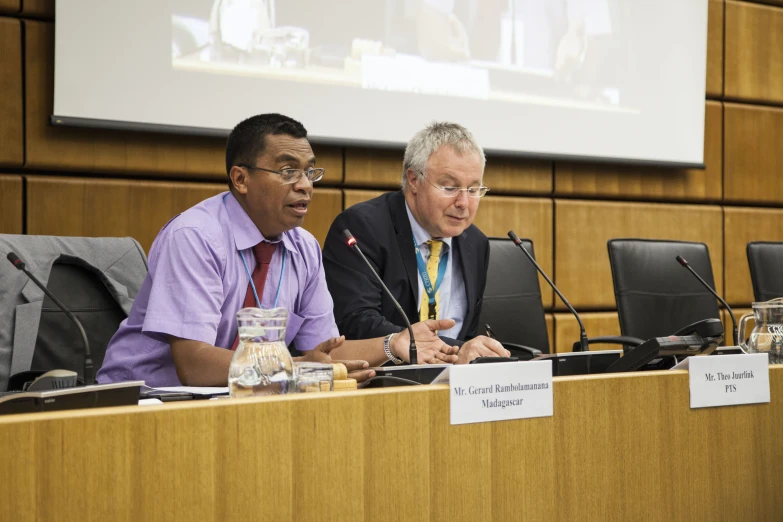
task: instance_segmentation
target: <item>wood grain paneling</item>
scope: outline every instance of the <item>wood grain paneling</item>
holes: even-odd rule
[[[619,198],[670,200],[698,200],[719,201],[722,195],[723,145],[723,121],[721,103],[708,101],[705,106],[705,120],[704,153],[705,169],[674,169],[659,167],[641,167],[586,163],[555,162],[555,194],[562,195],[599,196]]]
[[[722,0],[710,0],[708,8],[708,28],[707,51],[706,91],[707,97],[721,97],[723,94],[723,78],[724,10],[725,2]]]
[[[783,6],[783,0],[741,0],[745,2],[750,2],[758,4],[764,4],[772,6]]]
[[[368,190],[344,190],[344,208],[346,209],[358,203],[364,202],[384,194],[384,191]]]
[[[131,236],[138,240],[147,252],[155,237],[165,223],[174,216],[201,201],[225,190],[225,186],[220,184],[155,182],[31,176],[27,178],[27,229],[30,234],[97,237],[112,236]],[[339,190],[322,189],[316,193],[304,227],[311,231],[321,243],[324,239],[329,225],[340,210],[342,198]]]
[[[585,330],[589,338],[604,336],[620,335],[620,326],[617,312],[579,313],[584,324]],[[580,335],[579,325],[572,313],[554,313],[556,348],[557,353],[572,351],[573,343],[579,341]],[[590,350],[615,350],[622,349],[622,345],[604,344],[590,344]]]
[[[129,236],[135,238],[147,252],[155,237],[165,223],[177,214],[202,200],[224,191],[226,186],[218,184],[170,183],[54,177],[27,176],[27,231],[31,234],[96,237]]]
[[[722,292],[723,270],[723,229],[722,208],[715,206],[709,206],[555,200],[555,282],[574,307],[589,309],[612,309],[616,307],[606,242],[615,238],[632,238],[665,239],[703,242],[708,245],[718,292]],[[560,304],[556,302],[557,309],[562,309]]]
[[[450,426],[448,386],[439,386],[213,401],[6,416],[0,417],[0,452],[7,475],[15,477],[0,488],[0,519],[17,522],[58,520],[64,522],[168,520],[230,521],[251,520],[383,521],[402,520],[410,522],[480,520],[488,522],[518,520],[548,521],[778,521],[783,505],[778,489],[783,447],[778,442],[783,420],[783,366],[769,367],[771,402],[738,407],[690,409],[688,372],[676,371],[554,378],[554,417]],[[239,461],[248,469],[275,472],[237,473]],[[62,470],[70,470],[72,480],[62,481]],[[622,485],[622,494],[606,494]],[[330,480],[315,480],[326,473]]]
[[[724,211],[725,271],[725,298],[729,304],[748,305],[754,300],[748,260],[746,251],[747,243],[753,241],[783,241],[783,210],[748,208],[726,207]]]
[[[0,233],[11,234],[21,234],[23,230],[23,182],[21,176],[5,175],[0,175]]]
[[[551,199],[535,198],[485,196],[481,201],[474,223],[487,237],[507,237],[508,230],[514,230],[520,238],[524,238],[533,240],[536,259],[546,273],[552,274],[553,258],[553,205]],[[552,307],[553,292],[544,279],[540,277],[539,281],[543,303],[546,308]],[[519,263],[529,262],[524,254],[520,252]]]
[[[386,149],[347,148],[345,152],[345,183],[349,185],[375,187],[398,188],[401,183],[403,156],[403,150]]]
[[[315,190],[312,199],[303,227],[314,235],[322,247],[327,234],[332,223],[337,216],[343,209],[343,200],[342,191],[338,189],[332,189],[320,188]]]
[[[23,124],[23,101],[22,94],[23,90],[22,71],[22,38],[21,21],[8,18],[0,18],[0,166],[11,167],[21,167],[24,161]]]
[[[556,345],[556,341],[554,323],[554,318],[553,314],[549,313],[545,315],[545,319],[547,330],[549,345],[550,353]]]
[[[26,166],[33,168],[111,173],[132,174],[160,174],[169,177],[201,178],[225,181],[225,138],[167,135],[148,133],[60,127],[48,124],[49,117],[53,112],[53,50],[53,24],[27,21],[25,25],[26,103],[25,119],[26,125]],[[333,147],[314,147],[320,165],[328,170],[323,182],[339,183],[342,179],[342,149]]]
[[[780,179],[783,167],[783,109],[726,103],[724,113],[725,136],[724,177],[724,200],[729,201],[754,203],[758,202],[775,203],[783,202],[783,184]]]
[[[518,158],[488,156],[483,183],[491,188],[490,194],[506,193],[525,194],[551,194],[553,190],[553,163],[549,161],[529,160]]]
[[[783,103],[783,30],[783,9],[744,2],[727,1],[725,15],[725,97],[733,99],[777,103]]]
[[[547,161],[529,160],[514,158],[489,156],[487,161],[483,182],[490,187],[492,194],[501,193],[515,193],[548,194],[552,192],[552,163]],[[401,182],[403,158],[403,150],[348,148],[346,152],[345,165],[345,178],[346,184],[358,186],[398,188]]]
[[[21,0],[22,10],[22,15],[26,17],[31,17],[49,20],[54,19],[55,9],[55,0]]]
[[[21,0],[0,0],[0,14],[15,14],[19,12],[21,8]]]

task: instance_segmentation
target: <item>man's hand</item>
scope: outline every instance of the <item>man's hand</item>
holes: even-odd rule
[[[375,376],[375,371],[367,369],[369,366],[368,362],[360,360],[333,360],[330,354],[332,351],[342,345],[345,339],[343,335],[339,337],[330,339],[318,345],[312,350],[305,352],[303,356],[294,359],[299,362],[315,362],[327,364],[340,363],[346,366],[349,378],[356,379],[358,383],[362,382],[370,378]]]
[[[510,352],[504,348],[499,341],[485,336],[478,336],[463,344],[459,351],[456,364],[467,364],[471,361],[479,357],[510,357]]]
[[[428,320],[413,324],[412,328],[417,350],[417,363],[424,364],[456,363],[458,348],[446,344],[437,335],[437,330],[446,330],[452,328],[456,322],[450,319],[442,320]],[[405,361],[410,362],[409,352],[410,338],[407,328],[393,337],[391,349],[394,354]]]

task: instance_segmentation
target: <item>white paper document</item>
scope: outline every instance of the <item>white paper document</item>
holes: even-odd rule
[[[157,387],[152,389],[169,392],[190,393],[204,395],[226,395],[230,393],[228,387],[203,387],[181,386],[176,386],[174,387]]]
[[[532,361],[452,366],[450,370],[450,417],[451,425],[549,416],[553,416],[552,362],[548,361]]]
[[[751,354],[689,357],[684,361],[677,365],[677,369],[685,369],[689,370],[690,396],[690,407],[695,408],[749,404],[770,402],[770,394],[768,354]]]

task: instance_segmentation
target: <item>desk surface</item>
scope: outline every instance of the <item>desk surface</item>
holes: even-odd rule
[[[706,520],[783,520],[783,496],[780,491],[783,450],[783,366],[770,367],[771,404],[690,410],[687,372],[670,372],[555,378],[554,417],[450,427],[448,387],[437,386],[240,400],[201,401],[154,406],[0,417],[0,450],[5,478],[0,494],[0,521],[169,520],[340,520],[444,520]]]

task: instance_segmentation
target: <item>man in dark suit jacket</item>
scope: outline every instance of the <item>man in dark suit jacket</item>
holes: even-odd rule
[[[323,255],[327,284],[334,301],[334,314],[339,328],[349,340],[392,335],[403,330],[404,321],[367,266],[346,244],[343,230],[350,230],[373,266],[400,304],[411,323],[429,319],[453,319],[456,326],[439,334],[452,345],[461,345],[458,362],[467,362],[479,356],[508,356],[508,352],[494,339],[478,335],[481,306],[488,266],[489,246],[486,236],[472,224],[480,198],[488,189],[482,185],[485,160],[483,151],[466,128],[450,123],[434,123],[415,135],[406,148],[403,168],[402,189],[353,206],[341,213],[332,224],[325,243]]]

